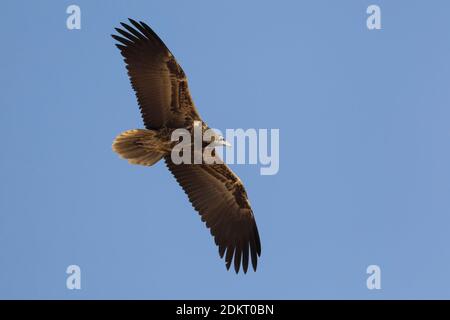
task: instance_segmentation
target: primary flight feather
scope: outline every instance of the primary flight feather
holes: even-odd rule
[[[171,139],[172,131],[183,128],[193,132],[194,123],[200,123],[203,129],[209,128],[199,115],[189,92],[186,75],[170,51],[159,37],[147,24],[129,19],[131,25],[121,23],[122,28],[116,28],[118,35],[112,35],[125,61],[132,87],[135,92],[143,120],[146,129],[128,130],[117,136],[113,143],[113,150],[133,164],[150,166],[163,159],[171,172],[188,197],[192,205],[199,213],[209,229],[219,250],[220,257],[225,259],[227,270],[233,263],[237,273],[241,266],[246,273],[250,259],[255,272],[258,258],[261,253],[261,244],[254,216],[244,187],[241,181],[226,164],[217,161],[213,164],[190,164],[186,163],[176,164],[171,160],[171,151],[174,143]],[[225,143],[221,137],[217,137],[217,141]],[[219,157],[213,153],[212,157]]]

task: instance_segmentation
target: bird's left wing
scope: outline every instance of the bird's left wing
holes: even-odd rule
[[[248,200],[246,192],[239,178],[230,170],[226,164],[174,164],[168,155],[165,159],[167,166],[187,195],[194,208],[200,213],[202,220],[211,231],[222,259],[225,255],[226,267],[229,268],[233,259],[236,273],[240,270],[241,261],[243,270],[247,271],[250,256],[254,270],[256,270],[258,257],[261,253],[261,245],[258,231],[254,216]]]
[[[201,119],[193,103],[185,74],[173,55],[160,38],[147,24],[130,19],[131,26],[121,22],[123,29],[115,28],[120,35],[111,36],[120,43],[115,45],[120,49],[121,53],[124,58],[132,86],[136,94],[146,129],[158,129],[162,127],[183,127],[187,123]]]

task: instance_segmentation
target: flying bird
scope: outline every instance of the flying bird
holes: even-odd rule
[[[192,133],[196,124],[200,124],[203,130],[209,129],[208,125],[202,120],[195,106],[189,91],[186,75],[174,56],[154,31],[145,23],[129,19],[130,24],[121,23],[122,28],[115,28],[118,34],[111,36],[117,41],[116,45],[124,59],[132,87],[136,95],[145,129],[135,129],[126,131],[118,135],[113,142],[113,150],[130,163],[146,166],[151,166],[162,159],[188,197],[194,209],[198,212],[213,236],[221,258],[224,258],[228,270],[234,261],[234,268],[237,274],[241,266],[246,274],[250,259],[254,270],[256,271],[258,258],[261,253],[260,239],[254,216],[244,187],[240,179],[227,165],[220,161],[211,164],[201,163],[187,163],[175,164],[171,157],[171,151],[175,142],[170,139],[174,130],[182,128]],[[222,137],[217,135],[212,138],[214,145],[224,145],[228,143]],[[213,151],[214,160],[220,160]]]

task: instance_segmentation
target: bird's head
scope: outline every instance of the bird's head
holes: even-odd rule
[[[228,142],[225,140],[223,136],[216,133],[212,138],[211,140],[211,144],[213,147],[222,146],[231,147],[232,145]]]
[[[233,146],[229,143],[229,142],[225,140],[223,136],[219,135],[218,140],[218,145],[229,147]]]

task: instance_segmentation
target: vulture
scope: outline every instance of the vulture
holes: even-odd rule
[[[236,274],[241,266],[244,273],[248,271],[249,259],[255,272],[258,258],[261,254],[260,238],[254,216],[244,187],[239,177],[212,151],[215,163],[183,163],[177,164],[172,160],[171,151],[175,143],[170,137],[175,129],[185,129],[192,135],[195,126],[201,125],[203,130],[210,129],[201,118],[195,106],[189,91],[186,75],[171,52],[159,37],[146,23],[129,19],[129,24],[121,23],[122,28],[114,28],[119,33],[111,36],[117,41],[116,45],[124,59],[132,87],[135,92],[145,128],[129,130],[118,135],[113,142],[113,150],[130,163],[146,166],[151,166],[162,159],[178,183],[187,195],[190,202],[210,231],[218,248],[220,257],[225,259],[225,265],[228,270],[233,263]],[[215,145],[226,145],[227,141],[217,134],[212,139]],[[201,148],[204,149],[206,145],[202,142]]]

